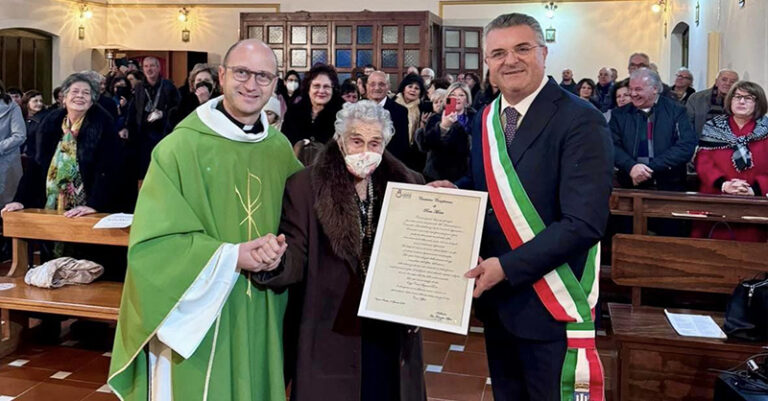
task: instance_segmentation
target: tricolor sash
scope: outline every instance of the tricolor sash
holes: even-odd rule
[[[551,271],[534,284],[534,291],[555,320],[566,323],[567,337],[567,350],[561,374],[561,401],[604,401],[604,385],[603,370],[595,345],[594,308],[598,299],[598,280],[600,253],[599,243],[590,248],[581,281],[577,279],[568,264],[564,264]],[[501,99],[497,97],[485,110],[483,115],[482,152],[489,197],[503,232],[513,250],[531,239],[546,227],[524,189],[506,149],[506,143],[499,112]]]

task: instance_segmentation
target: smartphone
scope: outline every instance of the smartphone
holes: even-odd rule
[[[456,111],[456,99],[454,98],[448,97],[445,104],[444,113],[446,115],[448,115]]]
[[[434,111],[433,108],[433,104],[432,102],[427,100],[428,101],[421,101],[419,105],[419,111],[422,113],[431,113]]]

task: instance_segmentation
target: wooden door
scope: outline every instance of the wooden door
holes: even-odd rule
[[[34,89],[41,91],[46,104],[50,104],[52,96],[52,42],[51,37],[33,31],[21,29],[0,30],[0,79],[4,82],[6,89],[13,87],[18,88],[23,92]]]
[[[444,72],[455,75],[461,72],[472,72],[478,75],[482,80],[483,74],[483,52],[482,48],[483,28],[477,27],[466,27],[444,26],[442,38],[442,51]]]

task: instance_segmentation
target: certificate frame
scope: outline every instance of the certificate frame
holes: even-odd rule
[[[478,258],[487,204],[487,193],[485,192],[445,188],[436,188],[423,185],[389,182],[384,197],[366,278],[358,311],[358,316],[466,335],[468,331],[474,283],[474,279],[465,279],[463,274],[476,266]],[[476,201],[477,209],[467,210],[467,219],[470,214],[474,221],[468,228],[473,230],[468,259],[466,253],[467,247],[462,247],[464,254],[462,260],[454,263],[461,265],[466,264],[466,270],[461,271],[461,280],[467,280],[460,293],[457,289],[452,289],[453,303],[463,302],[460,318],[446,323],[436,316],[431,319],[405,314],[382,311],[378,300],[372,302],[371,295],[373,286],[389,288],[381,282],[397,275],[381,264],[382,252],[393,252],[381,245],[389,224],[396,224],[388,220],[393,201],[400,202],[400,193],[404,197],[408,194],[421,194],[449,199],[470,198]],[[411,300],[414,304],[420,302]]]

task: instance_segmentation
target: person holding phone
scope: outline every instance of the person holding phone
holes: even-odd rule
[[[191,113],[200,105],[211,99],[219,96],[216,71],[211,65],[207,64],[199,63],[191,71],[189,77],[189,83],[190,91],[182,97],[181,101],[178,106],[170,111],[170,129],[174,128],[177,124]]]
[[[427,159],[424,174],[427,181],[442,180],[449,180],[454,181],[466,175],[469,164],[471,123],[476,112],[471,108],[472,98],[469,87],[462,82],[457,81],[448,87],[447,92],[448,93],[442,113],[437,113],[430,118],[422,135],[417,136],[417,144],[422,151],[427,153]]]

